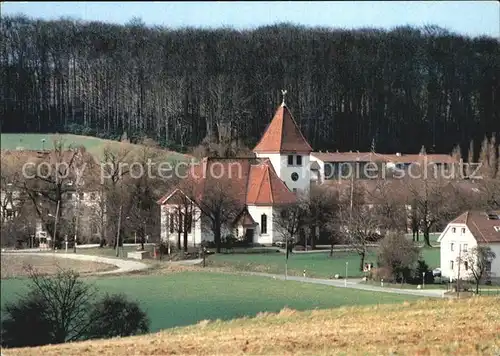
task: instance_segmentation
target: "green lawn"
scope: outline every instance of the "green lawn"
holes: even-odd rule
[[[302,275],[303,271],[306,270],[306,274],[311,277],[319,277],[328,278],[338,274],[345,277],[346,262],[348,262],[348,277],[363,277],[363,272],[359,271],[360,257],[354,252],[334,251],[333,256],[329,257],[329,252],[321,253],[295,253],[290,255],[288,262],[289,274]],[[244,271],[256,271],[272,273],[283,274],[285,267],[285,259],[284,254],[277,253],[259,254],[238,254],[217,254],[209,257],[209,263],[214,266],[229,266],[237,270]],[[440,248],[421,248],[421,256],[432,269],[440,266]],[[365,263],[372,263],[376,265],[376,251],[372,249],[365,259]]]
[[[124,293],[130,298],[138,300],[151,318],[151,330],[155,331],[169,327],[189,325],[205,319],[231,319],[244,316],[253,316],[262,311],[277,312],[286,306],[298,310],[305,310],[317,308],[332,308],[347,305],[362,305],[396,303],[419,298],[412,296],[370,292],[289,281],[275,280],[261,277],[224,274],[205,272],[182,272],[158,276],[132,276],[89,278],[102,292],[117,293]],[[26,280],[13,279],[1,281],[2,307],[5,302],[16,297],[16,293],[21,293],[25,290]]]
[[[110,146],[112,147],[120,143],[117,141],[101,139],[96,137],[84,136],[69,134],[49,134],[27,133],[2,133],[0,136],[1,150],[14,150],[21,147],[27,150],[34,150],[49,149],[53,148],[53,141],[57,138],[63,140],[65,146],[83,146],[91,153],[100,159],[106,146]],[[189,157],[180,153],[164,150],[160,150],[167,155],[169,160],[174,161],[186,161]],[[130,144],[130,149],[136,149],[142,146]],[[42,139],[46,139],[44,143],[42,143]]]

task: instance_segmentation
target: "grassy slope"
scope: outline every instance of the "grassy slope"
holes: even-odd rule
[[[294,309],[303,310],[318,308],[330,308],[348,305],[362,305],[391,303],[418,299],[418,297],[380,293],[375,293],[318,285],[304,284],[299,282],[275,280],[260,277],[204,272],[180,272],[164,275],[141,276],[137,275],[114,277],[89,278],[102,292],[117,293],[125,293],[129,298],[138,300],[151,318],[151,330],[155,331],[176,326],[190,325],[205,319],[231,319],[246,316],[253,316],[262,311],[276,312],[287,306]],[[21,293],[25,290],[26,280],[1,280],[1,305],[16,297],[16,293]]]
[[[102,157],[103,151],[106,146],[118,146],[121,142],[101,139],[94,137],[65,134],[58,135],[54,134],[37,134],[33,133],[7,134],[1,133],[1,149],[8,149],[13,150],[19,147],[26,149],[38,150],[42,149],[42,139],[46,140],[44,145],[45,149],[49,149],[53,147],[53,140],[57,138],[62,139],[67,146],[84,146],[87,150],[98,158]],[[189,159],[191,157],[172,151],[160,150],[168,156],[169,160],[182,161]],[[128,145],[132,151],[141,147],[140,145],[128,144]]]
[[[387,306],[363,307],[347,307],[331,310],[300,312],[285,309],[278,314],[263,314],[251,319],[241,319],[228,322],[202,322],[195,326],[167,331],[156,334],[118,339],[49,346],[37,348],[9,350],[8,355],[109,355],[146,355],[201,354],[234,355],[242,354],[281,355],[385,355],[389,354],[408,355],[497,355],[500,351],[500,298],[474,298],[461,300],[424,301]]]
[[[360,257],[354,252],[334,251],[333,257],[329,257],[329,253],[298,253],[290,255],[288,262],[289,273],[297,275],[302,275],[304,268],[308,276],[328,278],[337,274],[344,276],[345,274],[346,262],[348,262],[348,273],[349,277],[363,277],[363,272],[359,271]],[[269,253],[267,254],[217,254],[209,257],[209,263],[213,266],[229,266],[238,270],[266,272],[271,273],[284,273],[285,264],[284,255],[277,253]],[[424,248],[421,255],[431,268],[439,267],[440,261],[439,262],[440,248]],[[370,262],[376,264],[376,253],[373,251],[366,256],[365,263]]]

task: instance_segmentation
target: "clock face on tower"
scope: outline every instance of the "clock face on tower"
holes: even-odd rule
[[[298,173],[294,172],[291,174],[291,178],[293,182],[294,180],[294,182],[298,180],[299,178],[299,177]]]

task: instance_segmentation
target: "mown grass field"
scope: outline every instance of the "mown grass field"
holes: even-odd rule
[[[27,276],[29,272],[24,268],[28,265],[32,265],[40,274],[54,274],[61,270],[66,270],[71,269],[79,273],[90,273],[116,269],[116,266],[90,261],[70,260],[47,256],[38,256],[33,254],[29,255],[8,255],[2,254],[0,259],[1,265],[1,279],[16,278]]]
[[[102,292],[117,293],[125,293],[129,298],[139,301],[151,319],[151,332],[167,328],[193,324],[206,319],[214,320],[219,319],[225,320],[247,316],[254,316],[261,311],[276,312],[286,307],[302,310],[321,308],[332,308],[341,306],[398,303],[408,300],[415,300],[419,297],[382,293],[376,293],[289,281],[283,281],[253,276],[244,276],[210,272],[179,272],[163,275],[131,275],[116,277],[85,278],[95,284]],[[1,280],[1,304],[14,299],[18,293],[23,293],[26,287],[26,280]]]
[[[174,329],[154,334],[109,340],[101,340],[25,349],[8,349],[8,355],[97,355],[118,356],[131,354],[140,355],[187,355],[239,355],[243,354],[262,355],[471,355],[499,355],[500,348],[500,298],[489,297],[454,300],[430,300],[371,307],[345,307],[334,309],[302,312],[286,309],[277,314],[262,313],[256,317],[229,321],[203,322],[191,327]]]
[[[296,275],[302,275],[305,269],[308,277],[315,277],[328,278],[338,274],[343,277],[345,276],[346,262],[348,263],[348,277],[354,278],[364,276],[363,272],[359,270],[360,262],[360,256],[354,252],[334,251],[333,256],[329,257],[329,252],[321,253],[294,253],[290,255],[288,262],[288,273]],[[254,271],[281,274],[285,272],[285,258],[283,254],[278,253],[256,254],[228,254],[212,254],[208,259],[210,265],[216,267],[230,267],[242,271]],[[421,256],[432,269],[440,266],[440,248],[421,248]],[[365,259],[366,263],[372,263],[376,264],[377,259],[375,249],[372,249]]]
[[[48,134],[26,133],[2,133],[0,139],[1,144],[0,146],[2,150],[13,150],[20,148],[27,150],[34,150],[49,149],[53,148],[53,143],[55,139],[61,139],[64,143],[66,147],[75,146],[83,146],[98,159],[102,157],[105,147],[118,147],[121,143],[117,141],[101,139],[94,137],[84,136],[69,134]],[[186,161],[192,158],[190,156],[172,151],[162,150],[158,150],[162,155],[170,161]],[[142,145],[130,144],[126,144],[128,150],[134,151],[140,149]],[[45,143],[42,143],[42,139],[45,139]]]

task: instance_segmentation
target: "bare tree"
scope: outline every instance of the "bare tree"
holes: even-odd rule
[[[382,231],[394,231],[401,232],[407,230],[407,222],[408,218],[404,188],[406,188],[398,181],[379,180],[374,191],[368,193],[371,197],[374,203],[373,212],[376,215],[379,222],[379,226]]]
[[[479,294],[479,285],[484,279],[488,278],[491,271],[491,265],[492,261],[496,258],[496,254],[493,252],[489,246],[476,246],[468,251],[462,259],[464,261],[457,261],[460,263],[467,263],[467,267],[475,282],[476,286],[476,294]]]
[[[446,212],[446,201],[443,189],[445,185],[450,182],[444,182],[440,177],[434,178],[412,179],[409,183],[412,219],[418,219],[418,226],[423,232],[425,244],[430,247],[430,233],[435,226],[443,217]]]
[[[210,185],[204,187],[203,195],[199,201],[199,206],[204,217],[205,217],[210,221],[209,230],[213,233],[214,241],[216,245],[217,253],[220,253],[222,241],[222,231],[224,228],[229,229],[236,218],[243,208],[242,203],[237,200],[235,192],[230,182],[231,181],[214,179],[207,183]]]
[[[49,151],[40,152],[33,162],[32,170],[27,169],[29,176],[25,175],[19,184],[19,188],[27,195],[32,202],[37,215],[53,238],[53,249],[61,244],[61,237],[69,227],[65,212],[72,209],[73,199],[73,195],[80,175],[80,171],[89,171],[94,163],[92,156],[86,155],[84,148],[65,148],[64,142],[60,140],[55,140],[53,149]],[[67,204],[69,209],[65,210]],[[54,224],[52,219],[56,219]]]
[[[372,206],[365,204],[366,189],[358,182],[353,180],[347,190],[343,192],[340,198],[340,207],[338,215],[340,231],[343,241],[351,247],[360,257],[360,270],[363,271],[364,262],[367,252],[368,254],[369,245],[376,241],[377,234],[379,233],[379,222]]]
[[[91,285],[85,283],[79,279],[79,275],[75,272],[70,270],[66,271],[60,270],[56,276],[43,276],[36,271],[32,266],[27,266],[32,290],[45,305],[45,314],[53,328],[53,342],[60,343],[83,339],[88,328],[93,321],[88,318],[88,309],[92,306],[92,302],[96,294],[96,289]]]
[[[312,186],[310,190],[309,195],[306,199],[302,199],[302,204],[305,210],[304,222],[308,225],[311,244],[311,248],[314,249],[316,244],[318,232],[322,230],[332,235],[336,227],[333,223],[336,219],[339,207],[339,200],[336,194],[330,189],[319,186]],[[307,234],[305,244],[307,250]]]
[[[281,235],[286,242],[287,246],[286,257],[288,259],[289,252],[292,250],[294,245],[299,237],[299,235],[305,227],[307,223],[307,208],[304,204],[303,200],[299,198],[297,202],[278,207],[274,210],[273,217],[273,221],[277,233]]]

